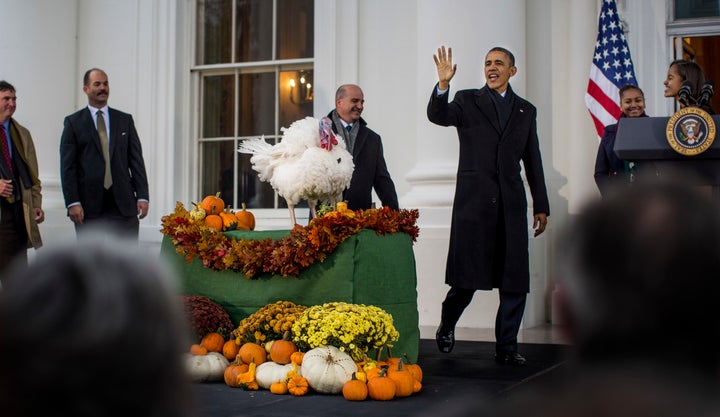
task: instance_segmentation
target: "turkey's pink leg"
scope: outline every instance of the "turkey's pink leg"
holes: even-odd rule
[[[294,205],[290,204],[288,204],[288,206],[290,213],[290,217],[292,225],[292,227],[294,227],[296,223],[297,225],[294,209]]]
[[[310,207],[311,219],[317,217],[317,213],[316,209],[317,201],[310,200],[309,199],[308,204]]]

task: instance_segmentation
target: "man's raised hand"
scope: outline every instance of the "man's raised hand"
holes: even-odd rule
[[[448,88],[450,80],[454,77],[457,65],[452,63],[452,48],[448,48],[446,49],[444,45],[437,49],[438,51],[437,55],[433,55],[437,70],[439,82],[438,87],[441,90],[445,90]]]

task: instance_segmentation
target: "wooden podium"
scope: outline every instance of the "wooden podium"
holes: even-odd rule
[[[623,118],[619,120],[614,150],[616,154],[620,159],[639,162],[640,176],[652,175],[650,167],[654,167],[654,174],[661,177],[680,177],[690,185],[711,185],[716,186],[720,185],[720,139],[716,138],[710,147],[701,154],[693,156],[682,155],[674,150],[667,141],[666,130],[670,117],[644,117],[640,118]],[[720,126],[720,116],[711,116],[716,126]]]

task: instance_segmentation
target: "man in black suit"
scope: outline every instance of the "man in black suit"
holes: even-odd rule
[[[131,115],[108,107],[109,85],[107,74],[102,70],[94,68],[85,72],[83,90],[88,98],[88,106],[66,117],[60,145],[62,187],[68,214],[79,236],[87,231],[99,228],[110,230],[132,239],[138,240],[139,220],[147,216],[149,200],[147,177],[139,138]]]
[[[442,126],[456,126],[459,138],[459,162],[452,216],[451,232],[445,282],[451,287],[442,306],[442,315],[436,338],[440,351],[448,353],[453,349],[455,325],[477,290],[499,289],[500,303],[495,323],[496,346],[496,361],[503,364],[523,365],[526,359],[517,352],[517,336],[524,311],[529,282],[527,199],[521,173],[521,160],[533,200],[535,237],[545,231],[549,206],[536,128],[536,107],[513,92],[508,81],[517,71],[513,54],[505,48],[495,47],[487,53],[484,67],[486,87],[457,92],[452,102],[448,102],[450,81],[455,74],[456,66],[452,62],[452,50],[443,46],[434,57],[439,80],[431,95],[427,110],[428,120]]]
[[[384,157],[382,144],[380,136],[368,127],[364,119],[360,117],[364,107],[364,95],[359,86],[350,84],[340,85],[336,93],[336,108],[327,115],[333,122],[333,131],[343,137],[352,156],[355,166],[350,186],[343,194],[343,200],[347,201],[348,207],[353,210],[372,208],[372,193],[373,187],[383,205],[395,210],[399,209],[398,199],[393,181],[388,171]]]

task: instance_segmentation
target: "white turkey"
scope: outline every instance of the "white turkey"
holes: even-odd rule
[[[296,224],[294,206],[302,200],[307,200],[310,208],[312,217],[316,217],[315,206],[319,203],[331,205],[340,200],[343,192],[350,184],[354,168],[352,156],[347,150],[343,139],[332,134],[332,121],[327,117],[320,119],[308,117],[293,122],[288,128],[282,128],[283,135],[281,141],[273,146],[261,138],[246,139],[239,145],[238,152],[252,154],[250,161],[260,180],[270,183],[272,187],[288,204],[292,225]]]

